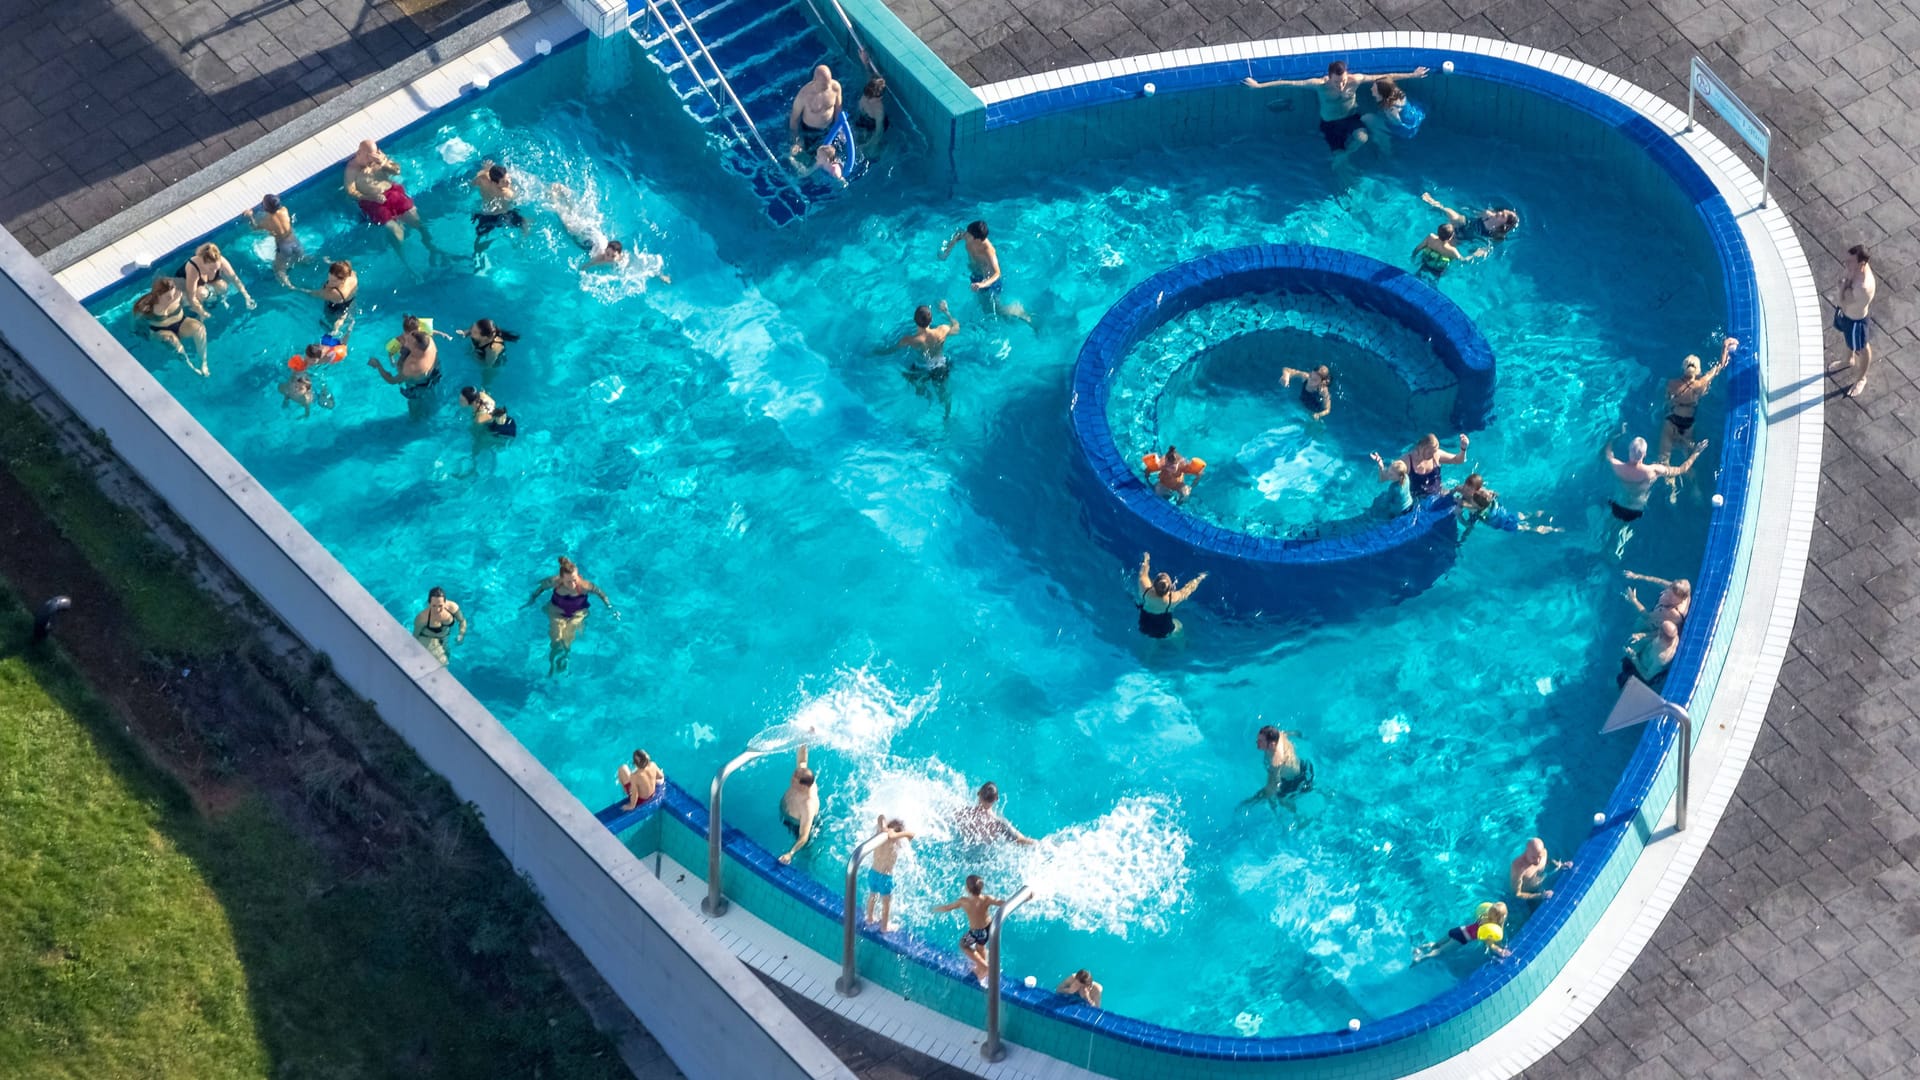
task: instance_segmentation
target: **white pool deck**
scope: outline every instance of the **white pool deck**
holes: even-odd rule
[[[985,86],[975,91],[983,102],[1164,67],[1327,51],[1391,48],[1467,51],[1528,63],[1610,94],[1673,135],[1721,189],[1739,222],[1755,263],[1761,320],[1762,407],[1768,419],[1763,464],[1753,471],[1759,518],[1751,537],[1751,572],[1728,602],[1738,613],[1726,629],[1734,638],[1711,707],[1695,721],[1703,730],[1693,760],[1693,795],[1687,831],[1658,837],[1641,857],[1619,895],[1547,990],[1511,1022],[1472,1049],[1417,1074],[1429,1078],[1506,1077],[1523,1069],[1574,1032],[1623,975],[1674,903],[1727,807],[1759,733],[1788,647],[1813,530],[1822,444],[1822,311],[1808,265],[1786,216],[1775,207],[1758,207],[1759,180],[1735,152],[1703,128],[1685,131],[1686,115],[1652,94],[1596,68],[1540,50],[1457,35],[1398,31],[1243,43],[1103,62]],[[361,139],[390,136],[504,74],[585,31],[575,16],[558,7],[530,18],[302,142],[69,266],[54,268],[58,282],[75,297],[88,297],[238,216],[265,192],[285,190],[337,167]],[[984,1077],[1080,1080],[1094,1075],[1070,1063],[1014,1047],[1005,1062],[988,1065],[978,1052],[984,1033],[869,983],[857,998],[844,998],[833,991],[838,961],[812,953],[738,906],[723,920],[700,918],[737,957],[813,1001],[904,1045]],[[697,913],[700,881],[676,867],[661,879]]]

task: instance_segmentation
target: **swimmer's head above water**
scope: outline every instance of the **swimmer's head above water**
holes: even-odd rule
[[[979,807],[991,807],[996,803],[999,797],[999,793],[996,782],[988,781],[979,788],[977,794]]]
[[[968,235],[977,240],[988,240],[988,227],[984,220],[974,220],[967,225],[965,230]]]
[[[1375,80],[1372,85],[1373,96],[1383,106],[1389,107],[1404,103],[1407,97],[1391,77],[1383,77]]]
[[[916,326],[922,329],[930,328],[932,321],[932,310],[929,306],[921,305],[915,309],[913,320]]]
[[[965,881],[965,887],[968,894],[974,896],[981,896],[984,891],[984,881],[979,875],[968,875]]]
[[[1636,465],[1643,463],[1648,451],[1648,441],[1643,437],[1636,437],[1628,444],[1628,463]]]
[[[487,175],[489,180],[495,184],[503,184],[507,181],[508,175],[506,168],[498,164],[494,164],[488,170]]]

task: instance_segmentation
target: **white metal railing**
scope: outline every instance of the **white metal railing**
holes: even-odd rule
[[[1008,1055],[1001,1037],[1001,986],[1003,925],[1006,919],[1014,911],[1035,896],[1031,886],[1023,885],[991,914],[988,945],[988,966],[986,992],[986,1038],[981,1048],[982,1055],[988,1062],[999,1062]]]
[[[712,87],[681,41],[673,23],[669,22],[658,0],[647,0],[648,9],[702,89],[713,102],[716,110],[727,122],[739,141],[757,146],[776,175],[792,186],[792,179],[779,157],[775,155],[762,136],[722,70],[677,0],[664,0],[679,20],[679,25],[691,39],[698,55],[705,60],[716,82],[733,108],[735,116],[728,116],[726,106],[714,95]]]

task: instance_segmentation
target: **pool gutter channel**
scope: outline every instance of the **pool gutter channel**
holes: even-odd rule
[[[1507,1075],[1540,1056],[1573,1031],[1617,980],[1671,905],[1730,799],[1759,729],[1786,650],[1811,537],[1821,441],[1819,308],[1806,262],[1778,206],[1736,214],[1734,221],[1754,259],[1759,282],[1757,307],[1765,331],[1753,336],[1767,370],[1753,407],[1763,414],[1753,476],[1754,526],[1739,529],[1739,559],[1726,569],[1729,588],[1712,631],[1715,654],[1725,654],[1718,673],[1703,675],[1714,691],[1704,711],[1693,702],[1701,733],[1695,759],[1696,790],[1691,827],[1677,838],[1659,838],[1639,858],[1603,915],[1545,991],[1490,1033],[1476,1031],[1474,1048],[1432,1065],[1421,1076]],[[53,358],[21,347],[27,361],[90,426],[108,431],[123,452],[159,435],[161,463],[142,457],[135,469],[262,596],[286,591],[257,579],[296,571],[308,592],[317,589],[331,610],[301,614],[294,630],[317,648],[340,634],[339,617],[350,619],[358,641],[334,652],[343,676],[355,681],[343,656],[357,653],[363,679],[355,688],[383,705],[382,714],[393,718],[386,699],[401,691],[416,712],[420,695],[468,736],[490,769],[505,771],[510,787],[531,795],[546,826],[556,826],[626,891],[630,902],[672,934],[711,973],[716,955],[683,937],[686,930],[712,940],[698,925],[656,910],[659,885],[634,858],[619,858],[580,832],[578,803],[454,680],[417,662],[401,631],[353,579],[200,427],[104,329],[42,275],[11,239],[0,240],[0,270],[10,274],[20,296],[0,288],[0,310],[9,314],[10,339],[93,361],[79,374],[46,370]],[[194,177],[192,190],[163,193],[47,255],[45,265],[62,265],[61,282],[72,295],[91,295],[120,281],[131,254],[165,252],[230,220],[240,205],[221,189],[260,169],[274,176],[260,191],[296,186],[337,165],[337,158],[311,152],[316,139],[336,149],[366,136],[385,137],[459,101],[465,85],[438,67],[370,105],[338,104],[331,129],[310,133],[303,156],[298,145],[260,151],[241,162],[227,161]],[[959,132],[960,117],[981,124],[989,109],[1025,95],[1075,89],[1087,83],[1148,75],[1163,79],[1178,68],[1308,54],[1376,49],[1467,52],[1520,63],[1574,80],[1632,109],[1671,135],[1684,125],[1684,115],[1652,94],[1570,59],[1499,42],[1448,35],[1396,32],[1240,44],[1107,62],[981,88],[974,107],[953,110],[955,153],[976,134]],[[1751,207],[1758,195],[1758,181],[1732,151],[1702,128],[1678,139],[1678,145],[1736,207]],[[1650,796],[1631,816],[1657,821],[1669,790],[1660,786],[1672,768],[1659,743],[1673,741],[1670,728],[1649,728],[1614,802],[1636,789]],[[513,809],[487,821],[514,864],[545,857],[528,849]],[[421,752],[467,796],[487,807],[490,799],[469,795],[471,759],[442,768],[443,755]],[[811,1043],[789,1058],[810,1075],[845,1075],[812,1054],[821,1044],[808,1033]],[[179,499],[178,492],[211,484],[225,495],[226,506]],[[924,1041],[894,1017],[877,1030],[907,1046]],[[589,943],[606,944],[597,929],[561,919],[591,957]],[[1213,1057],[1201,1047],[1217,1040],[1191,1036],[1189,1049],[1168,1051],[1191,1061]],[[556,9],[536,0],[508,27],[525,38],[532,8]],[[413,743],[422,720],[394,718],[396,730]],[[413,99],[409,108],[379,113],[375,107],[404,93]],[[542,888],[557,918],[575,900]],[[459,51],[459,58],[502,42],[506,34]],[[873,43],[872,14],[860,11],[861,29]],[[1074,96],[1081,105],[1113,100],[1090,92]],[[1337,1066],[1340,1056],[1285,1063]],[[201,472],[197,479],[171,475],[182,463]],[[55,333],[17,320],[44,317]],[[499,56],[474,62],[492,76]],[[81,263],[60,262],[61,253],[83,252]],[[1048,1057],[1023,1049],[1027,1062],[1048,1063]],[[951,97],[949,82],[934,79],[936,92]],[[360,113],[357,130],[336,130]],[[233,551],[270,544],[272,553]],[[533,57],[516,52],[508,70]],[[244,524],[242,539],[221,533]],[[451,38],[435,48],[454,56]],[[603,918],[627,918],[621,910],[602,913]],[[617,989],[623,984],[595,960]],[[774,1017],[783,1044],[789,1031]],[[978,1072],[981,1063],[955,1063]],[[1363,1064],[1349,1058],[1343,1072]],[[396,691],[395,674],[409,686]],[[937,130],[939,118],[921,118]],[[301,609],[276,602],[282,612]]]

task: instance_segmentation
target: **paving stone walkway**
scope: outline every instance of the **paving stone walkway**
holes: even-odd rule
[[[1117,56],[1258,38],[1384,29],[1412,29],[1480,35],[1562,52],[1624,76],[1684,107],[1688,59],[1702,55],[1775,129],[1775,186],[1823,283],[1838,273],[1838,256],[1853,243],[1869,244],[1881,279],[1873,388],[1862,401],[1829,400],[1817,531],[1792,650],[1751,765],[1693,880],[1635,967],[1576,1035],[1526,1074],[1538,1078],[1920,1077],[1920,662],[1920,411],[1912,320],[1920,277],[1920,87],[1911,55],[1920,49],[1920,0],[1314,0],[889,0],[892,9],[973,85]],[[1841,357],[1829,334],[1829,360]]]
[[[5,0],[0,3],[0,223],[38,255],[249,143],[508,2],[504,0]]]

